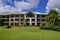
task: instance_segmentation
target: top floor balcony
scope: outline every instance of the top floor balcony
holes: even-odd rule
[[[23,19],[25,17],[11,17],[11,19],[15,19],[13,18],[18,19]]]
[[[35,17],[26,17],[26,19],[31,19],[29,18],[35,19]]]

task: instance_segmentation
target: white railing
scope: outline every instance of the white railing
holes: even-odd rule
[[[26,19],[30,19],[29,18],[35,19],[35,17],[26,17]]]
[[[30,23],[30,21],[26,21],[26,23]]]
[[[37,21],[39,23],[42,21]]]
[[[42,23],[46,23],[46,21],[41,21]]]
[[[46,19],[46,17],[41,17],[41,19]]]
[[[32,23],[35,23],[35,21],[32,21]]]
[[[1,19],[10,19],[8,18],[0,18]]]
[[[9,23],[9,21],[5,21],[4,23]]]
[[[38,17],[38,19],[41,19],[41,17]]]

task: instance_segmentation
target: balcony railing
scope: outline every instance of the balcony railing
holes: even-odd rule
[[[46,19],[46,17],[41,17],[41,19]]]
[[[46,23],[46,21],[41,21],[42,23]]]
[[[58,18],[60,19],[60,15]]]
[[[38,19],[42,18],[40,17],[36,18]]]
[[[35,17],[26,17],[26,19],[30,19],[29,18],[35,19]]]
[[[1,19],[10,19],[8,18],[0,18]]]
[[[12,17],[11,19],[15,18],[16,19],[23,19],[25,17]]]
[[[35,21],[32,21],[32,23],[35,23]]]
[[[37,23],[40,23],[42,21],[37,21]]]
[[[30,21],[26,21],[26,23],[30,23]]]
[[[4,23],[9,23],[9,21],[5,21]]]

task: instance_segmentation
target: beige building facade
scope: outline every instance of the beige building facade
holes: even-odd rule
[[[45,26],[46,24],[46,18],[47,14],[41,14],[34,12],[30,12],[32,11],[24,13],[16,14],[10,14],[0,15],[0,20],[2,25],[6,25],[17,26]]]

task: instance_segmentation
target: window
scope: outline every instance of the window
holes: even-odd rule
[[[26,26],[30,26],[30,24],[28,23],[26,23]]]
[[[2,19],[3,23],[5,21],[9,21],[9,19],[4,19],[6,20]]]
[[[19,15],[15,15],[15,17],[19,17]]]
[[[45,19],[42,19],[42,21],[45,21]]]
[[[4,20],[7,21],[9,21],[9,19]]]
[[[24,17],[24,15],[21,15],[21,17]]]
[[[35,26],[35,23],[32,23],[32,26]]]
[[[29,13],[25,16],[28,17],[34,17],[34,14],[30,13]]]
[[[19,19],[15,19],[15,21],[19,21]]]
[[[10,20],[13,21],[13,19]]]
[[[5,16],[8,18],[9,18],[9,16]]]
[[[40,19],[37,19],[37,21],[40,21]]]
[[[3,22],[7,20],[2,20]]]
[[[58,17],[60,17],[59,15]]]
[[[15,26],[18,26],[18,23],[15,23]]]
[[[14,17],[12,14],[11,17]]]
[[[44,16],[40,16],[44,18],[46,17]]]
[[[22,22],[24,19],[21,19]]]
[[[2,18],[5,18],[7,16],[2,16]]]
[[[35,19],[32,19],[32,21],[35,21]]]
[[[11,26],[13,26],[13,23],[11,23]]]
[[[5,25],[9,25],[9,23],[5,23]]]
[[[37,26],[40,26],[40,23],[37,23]]]
[[[2,17],[0,14],[0,19]]]
[[[45,26],[45,23],[42,23],[42,26]]]
[[[29,21],[29,19],[26,19],[26,21]]]
[[[37,17],[40,17],[40,15],[37,15]]]

